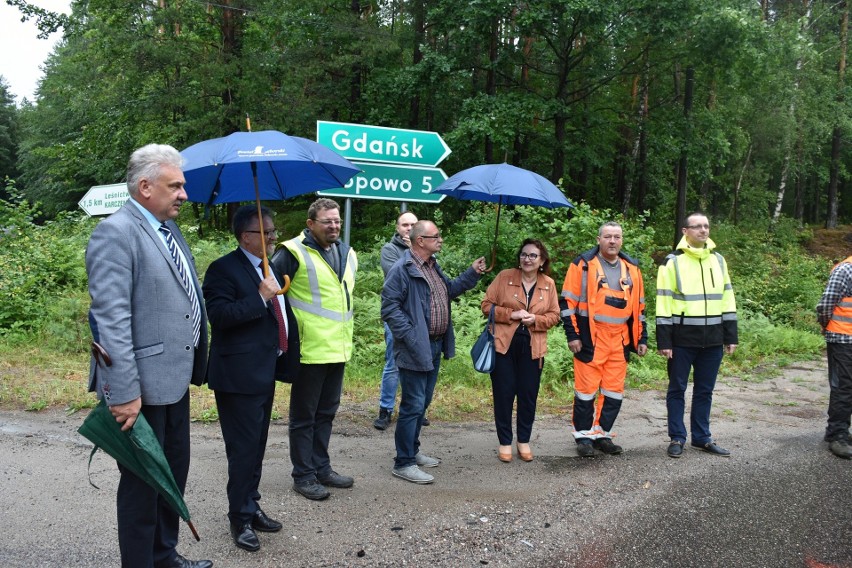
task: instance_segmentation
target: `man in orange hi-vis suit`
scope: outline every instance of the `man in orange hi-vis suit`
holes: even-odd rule
[[[574,355],[575,396],[573,410],[573,426],[578,455],[582,457],[593,457],[595,448],[606,454],[619,454],[623,449],[612,442],[612,428],[622,403],[628,358],[631,351],[643,357],[647,351],[644,287],[637,261],[621,253],[623,238],[621,226],[613,221],[600,226],[596,247],[578,256],[571,264],[566,275],[560,300],[561,315],[570,350]]]

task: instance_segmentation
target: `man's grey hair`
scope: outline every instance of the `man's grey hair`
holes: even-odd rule
[[[414,224],[409,235],[410,239],[413,243],[418,237],[422,236],[426,233],[429,226],[434,224],[431,220],[426,219],[420,220]]]
[[[161,174],[161,169],[165,166],[172,166],[180,169],[183,164],[183,158],[175,148],[169,145],[155,144],[149,144],[134,151],[129,160],[127,168],[127,184],[130,195],[136,197],[138,190],[139,183],[143,178],[152,181],[157,180]]]
[[[598,237],[602,236],[604,229],[608,227],[617,228],[622,229],[623,230],[621,225],[618,223],[614,221],[608,221],[600,226],[598,234]]]

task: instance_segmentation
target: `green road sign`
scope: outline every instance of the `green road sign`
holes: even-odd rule
[[[452,152],[438,133],[434,132],[391,128],[376,126],[323,121],[317,121],[317,142],[335,151],[342,156],[351,160],[425,166],[436,166]]]
[[[324,196],[417,202],[440,203],[446,195],[429,193],[433,189],[448,178],[442,169],[431,167],[407,166],[352,162],[364,171],[352,178],[343,188],[318,191],[317,194]]]

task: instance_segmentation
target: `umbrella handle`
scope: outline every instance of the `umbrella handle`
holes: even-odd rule
[[[493,269],[495,265],[496,261],[496,245],[492,245],[491,250],[491,264],[487,268],[483,270],[483,273],[491,272]]]
[[[283,279],[284,283],[280,290],[277,293],[277,295],[281,295],[286,294],[289,289],[290,285],[290,278],[287,274],[283,275]]]
[[[193,535],[193,536],[197,542],[200,542],[200,537],[193,523],[189,520],[187,520],[186,523],[190,529]]]

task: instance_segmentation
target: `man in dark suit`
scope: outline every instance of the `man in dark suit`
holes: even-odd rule
[[[111,357],[111,366],[99,367],[92,359],[89,388],[103,398],[123,430],[130,430],[140,413],[144,415],[158,438],[182,494],[185,488],[190,461],[189,383],[202,385],[207,363],[207,322],[191,251],[174,221],[187,198],[180,154],[172,146],[150,144],[133,152],[127,168],[128,202],[94,229],[85,255],[91,300],[90,321],[94,335]],[[120,464],[121,476],[117,490],[118,536],[122,567],[161,568],[210,568],[213,562],[187,560],[177,553],[179,517],[153,488]]]
[[[298,328],[292,311],[284,296],[277,294],[282,285],[270,269],[263,278],[261,266],[265,241],[268,255],[274,250],[276,234],[271,210],[261,207],[262,225],[259,221],[256,206],[243,206],[236,211],[233,220],[233,232],[239,244],[237,249],[213,262],[206,272],[203,291],[212,329],[208,382],[215,395],[228,462],[227,490],[231,533],[236,546],[252,552],[259,550],[260,544],[255,531],[276,532],[282,528],[281,523],[268,517],[257,503],[260,498],[259,488],[275,390],[275,379],[290,382],[299,366],[299,345]],[[287,314],[281,319],[285,329],[279,329],[278,314]]]

